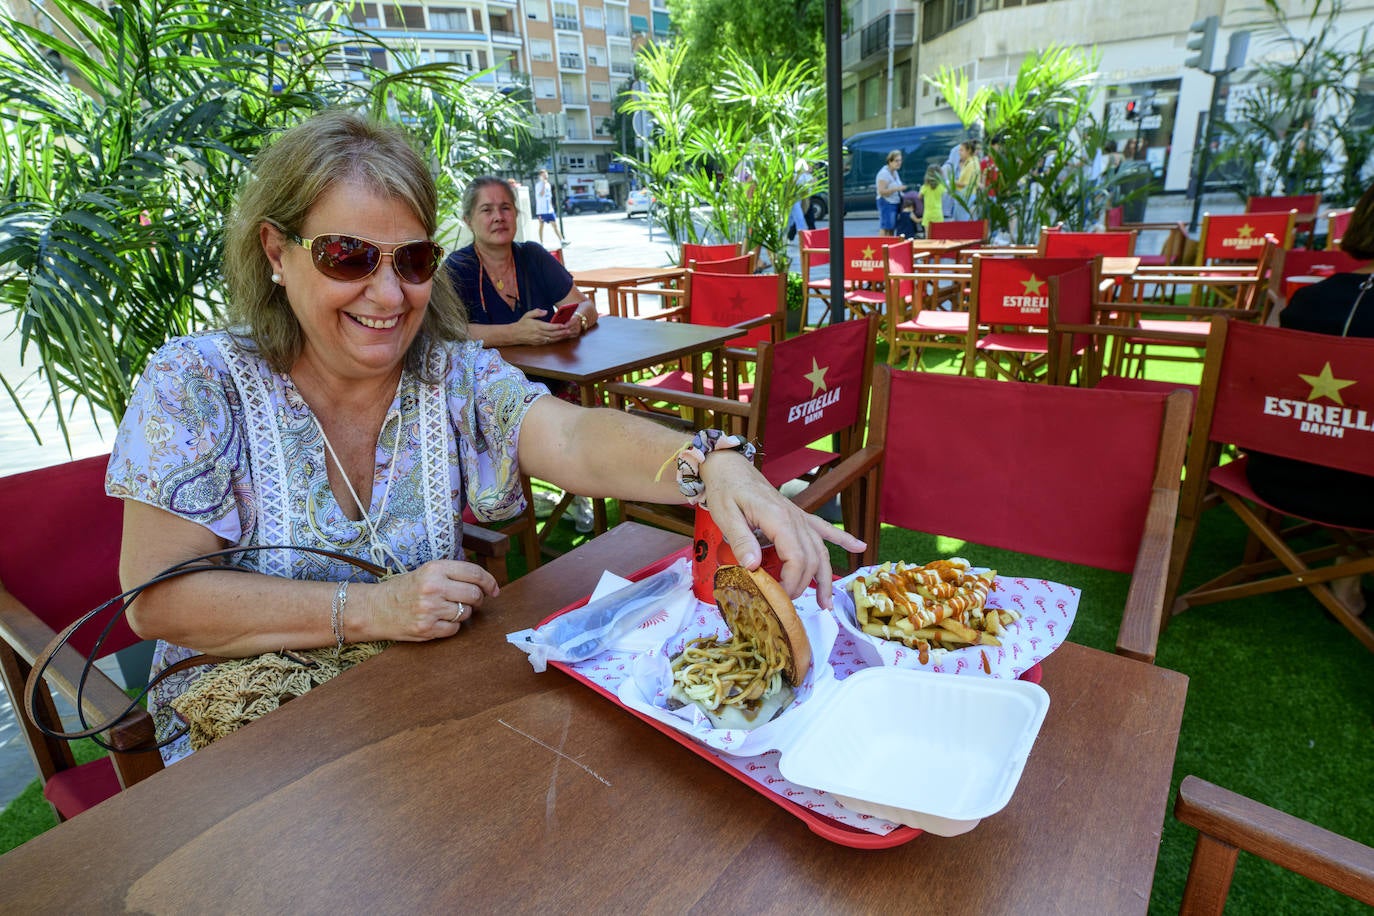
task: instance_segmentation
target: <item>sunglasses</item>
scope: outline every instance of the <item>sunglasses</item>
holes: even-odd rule
[[[310,250],[316,269],[329,278],[345,282],[354,282],[371,276],[381,264],[383,258],[390,257],[396,274],[405,282],[419,285],[428,282],[436,272],[444,253],[443,248],[430,240],[419,240],[402,243],[389,252],[384,252],[377,242],[353,236],[340,234],[327,234],[308,239],[288,231],[274,222],[270,223],[290,240]]]

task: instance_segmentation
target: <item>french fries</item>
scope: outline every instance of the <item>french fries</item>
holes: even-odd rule
[[[1021,615],[1013,611],[986,607],[987,596],[995,587],[995,572],[973,573],[969,562],[961,557],[918,565],[885,563],[870,573],[855,577],[850,585],[855,605],[857,623],[863,632],[886,639],[895,640],[919,651],[921,663],[926,665],[931,648],[955,649],[973,645],[1001,646],[997,636]]]

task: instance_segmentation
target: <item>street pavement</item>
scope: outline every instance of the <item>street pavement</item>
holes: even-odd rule
[[[563,217],[563,236],[569,243],[563,254],[566,266],[573,271],[615,266],[657,266],[676,263],[676,247],[644,217],[627,218],[622,212],[603,214],[585,214]],[[0,475],[66,461],[70,457],[51,414],[39,420],[43,444],[38,445],[7,398],[0,401]],[[0,687],[0,808],[9,803],[36,775],[9,699]],[[107,419],[98,424],[79,412],[68,419],[73,432],[73,457],[83,457],[109,451],[114,425]],[[1188,222],[1193,204],[1180,196],[1152,197],[1145,212],[1145,222]],[[0,371],[9,379],[21,378],[17,341],[10,337],[0,340]],[[846,235],[877,235],[876,211],[866,211],[850,215],[845,221]],[[1244,204],[1229,194],[1206,197],[1203,208],[1216,213],[1241,212]],[[1138,251],[1158,251],[1165,233],[1148,232],[1138,239]],[[823,317],[820,303],[813,300],[808,318],[812,326]],[[790,247],[792,269],[798,269],[800,258],[795,239]],[[537,239],[537,229],[531,222],[524,227],[524,237]],[[812,276],[828,276],[829,264],[820,264]],[[25,389],[34,399],[42,396],[36,384]],[[119,681],[117,666],[101,666]]]

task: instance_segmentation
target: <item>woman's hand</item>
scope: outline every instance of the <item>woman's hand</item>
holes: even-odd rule
[[[562,324],[555,324],[544,319],[551,314],[551,310],[532,309],[524,314],[513,326],[517,342],[524,345],[541,346],[568,339],[580,333],[580,327],[574,329],[576,318]]]
[[[781,494],[742,455],[732,451],[714,451],[702,465],[702,477],[711,514],[741,565],[754,570],[761,564],[762,550],[753,529],[758,529],[771,539],[782,562],[781,585],[793,599],[814,581],[817,586],[817,602],[828,609],[832,600],[831,584],[833,577],[826,541],[831,542],[852,553],[863,551],[867,545],[848,533],[801,509]]]
[[[355,585],[345,610],[345,632],[350,642],[380,639],[403,641],[421,641],[453,635],[486,599],[499,594],[499,587],[491,574],[476,564],[453,560],[433,560],[414,570],[368,586]]]
[[[567,324],[573,331],[575,335],[580,335],[594,326],[599,318],[599,314],[594,302],[589,299],[584,299],[579,304],[574,314]]]

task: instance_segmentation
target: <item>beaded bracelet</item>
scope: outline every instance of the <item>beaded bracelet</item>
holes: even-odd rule
[[[739,449],[744,458],[752,462],[757,452],[756,446],[742,437],[726,433],[717,429],[703,429],[694,434],[693,438],[670,457],[669,462],[675,462],[677,479],[680,492],[686,497],[689,505],[706,507],[705,484],[701,477],[701,467],[708,455],[716,449]]]
[[[346,607],[349,581],[345,580],[340,582],[331,604],[331,626],[336,642],[336,650],[341,650],[345,642],[344,619],[344,611]]]

